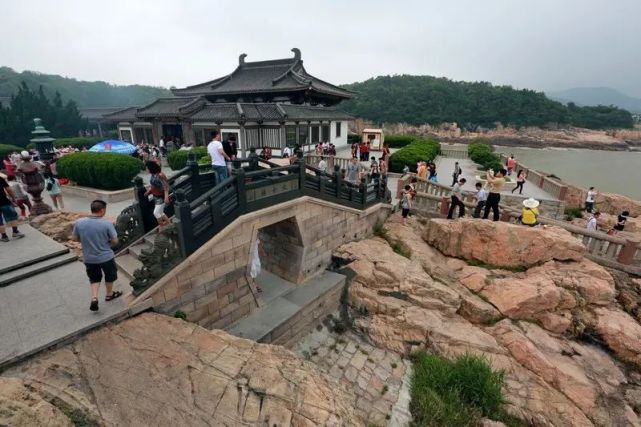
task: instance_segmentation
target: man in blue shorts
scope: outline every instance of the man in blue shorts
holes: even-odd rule
[[[5,222],[12,228],[12,236],[14,240],[24,237],[24,234],[20,233],[17,226],[18,215],[13,205],[12,199],[15,202],[15,194],[4,177],[0,176],[0,242],[9,242],[9,238],[6,233]]]
[[[95,311],[99,310],[98,301],[98,293],[103,274],[105,278],[106,294],[105,301],[110,301],[121,296],[122,292],[113,290],[113,284],[117,279],[117,268],[115,262],[115,255],[111,247],[118,243],[117,234],[114,226],[110,221],[103,219],[106,212],[106,203],[101,200],[96,200],[91,203],[91,216],[80,219],[75,223],[71,239],[81,242],[86,270],[91,286],[91,298],[90,310]]]

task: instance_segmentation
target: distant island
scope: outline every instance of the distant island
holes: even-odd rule
[[[582,87],[580,88],[574,88],[561,91],[551,91],[546,93],[549,98],[565,103],[572,102],[580,106],[599,105],[613,105],[627,110],[633,113],[641,113],[641,98],[637,98],[629,96],[615,89],[604,87]]]

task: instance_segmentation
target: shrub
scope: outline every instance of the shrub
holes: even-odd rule
[[[566,216],[566,221],[571,221],[575,218],[582,218],[583,216],[583,209],[579,207],[577,208],[566,208],[564,212]]]
[[[196,155],[197,162],[202,158],[207,156],[207,152],[206,147],[195,147],[190,150],[178,150],[170,152],[167,159],[169,165],[172,170],[179,170],[185,168],[187,163],[189,153],[192,152]]]
[[[420,139],[415,136],[409,135],[386,135],[384,139],[384,143],[389,145],[389,147],[394,148],[401,148],[406,146],[418,139]]]
[[[493,147],[486,142],[487,140],[483,138],[476,138],[468,147],[468,157],[473,161],[481,166],[481,168],[485,170],[492,169],[496,170],[504,167],[499,156],[494,153]]]
[[[492,370],[486,359],[471,355],[464,355],[452,361],[440,356],[420,352],[412,356],[414,364],[414,371],[411,382],[411,400],[410,407],[415,425],[438,426],[477,426],[482,417],[503,421],[511,425],[519,425],[523,423],[507,414],[504,407],[505,402],[502,390],[504,382],[504,372]]]
[[[6,144],[0,144],[0,159],[1,159],[5,156],[10,154],[14,152],[16,152],[20,153],[25,148],[17,146]]]
[[[59,175],[67,178],[79,185],[108,190],[116,190],[131,187],[133,178],[140,172],[143,167],[142,161],[133,157],[121,154],[109,153],[99,153],[84,152],[66,155],[59,159],[57,163],[57,168]]]
[[[108,138],[96,137],[74,137],[70,138],[63,138],[57,139],[54,143],[54,148],[60,148],[70,146],[80,149],[85,148],[89,148],[101,141],[105,140]]]
[[[400,173],[406,165],[410,167],[411,170],[415,170],[417,161],[427,161],[434,160],[440,152],[440,146],[439,142],[433,139],[429,139],[425,140],[421,139],[417,139],[410,144],[396,152],[390,156],[390,171]]]

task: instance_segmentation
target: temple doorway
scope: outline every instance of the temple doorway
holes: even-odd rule
[[[182,127],[180,124],[162,124],[162,135],[166,140],[173,137],[181,143],[184,142]]]

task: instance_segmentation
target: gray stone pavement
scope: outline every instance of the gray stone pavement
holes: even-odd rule
[[[23,224],[18,226],[22,233],[25,234],[25,238],[8,242],[0,242],[0,275],[5,271],[12,267],[16,267],[28,260],[35,260],[39,258],[50,256],[68,250],[65,246],[53,240],[26,224]],[[7,234],[11,236],[10,230]]]
[[[100,311],[94,312],[89,311],[90,295],[90,288],[83,263],[77,261],[14,283],[8,286],[0,288],[0,366],[38,351],[84,331],[95,327],[108,321],[128,314],[129,310],[122,297],[110,302],[104,302],[105,288],[101,286],[100,297]]]
[[[436,160],[437,172],[439,183],[449,186],[452,184],[452,174],[454,170],[454,164],[458,161],[463,173],[461,177],[465,178],[467,181],[463,188],[464,191],[475,191],[474,187],[476,182],[477,168],[476,164],[469,159],[458,159],[439,156]],[[546,192],[542,189],[530,183],[526,180],[524,187],[522,197],[524,198],[533,197],[538,200],[557,200],[554,196]],[[506,186],[502,194],[510,194],[512,186]],[[511,178],[515,180],[516,177],[514,173]],[[518,197],[518,191],[512,194]],[[484,175],[486,173],[480,172]]]
[[[116,317],[128,315],[129,309],[122,298],[109,302],[104,301],[105,289],[101,288],[100,311],[94,312],[89,311],[90,289],[84,266],[81,262],[75,261],[70,263],[16,282],[4,287],[0,287],[0,366],[59,342],[69,337],[96,326]],[[26,238],[2,244],[0,251],[0,265],[5,267],[37,259],[43,256],[50,255],[66,248],[47,236],[25,224],[21,226]],[[115,289],[120,288],[118,281]]]

